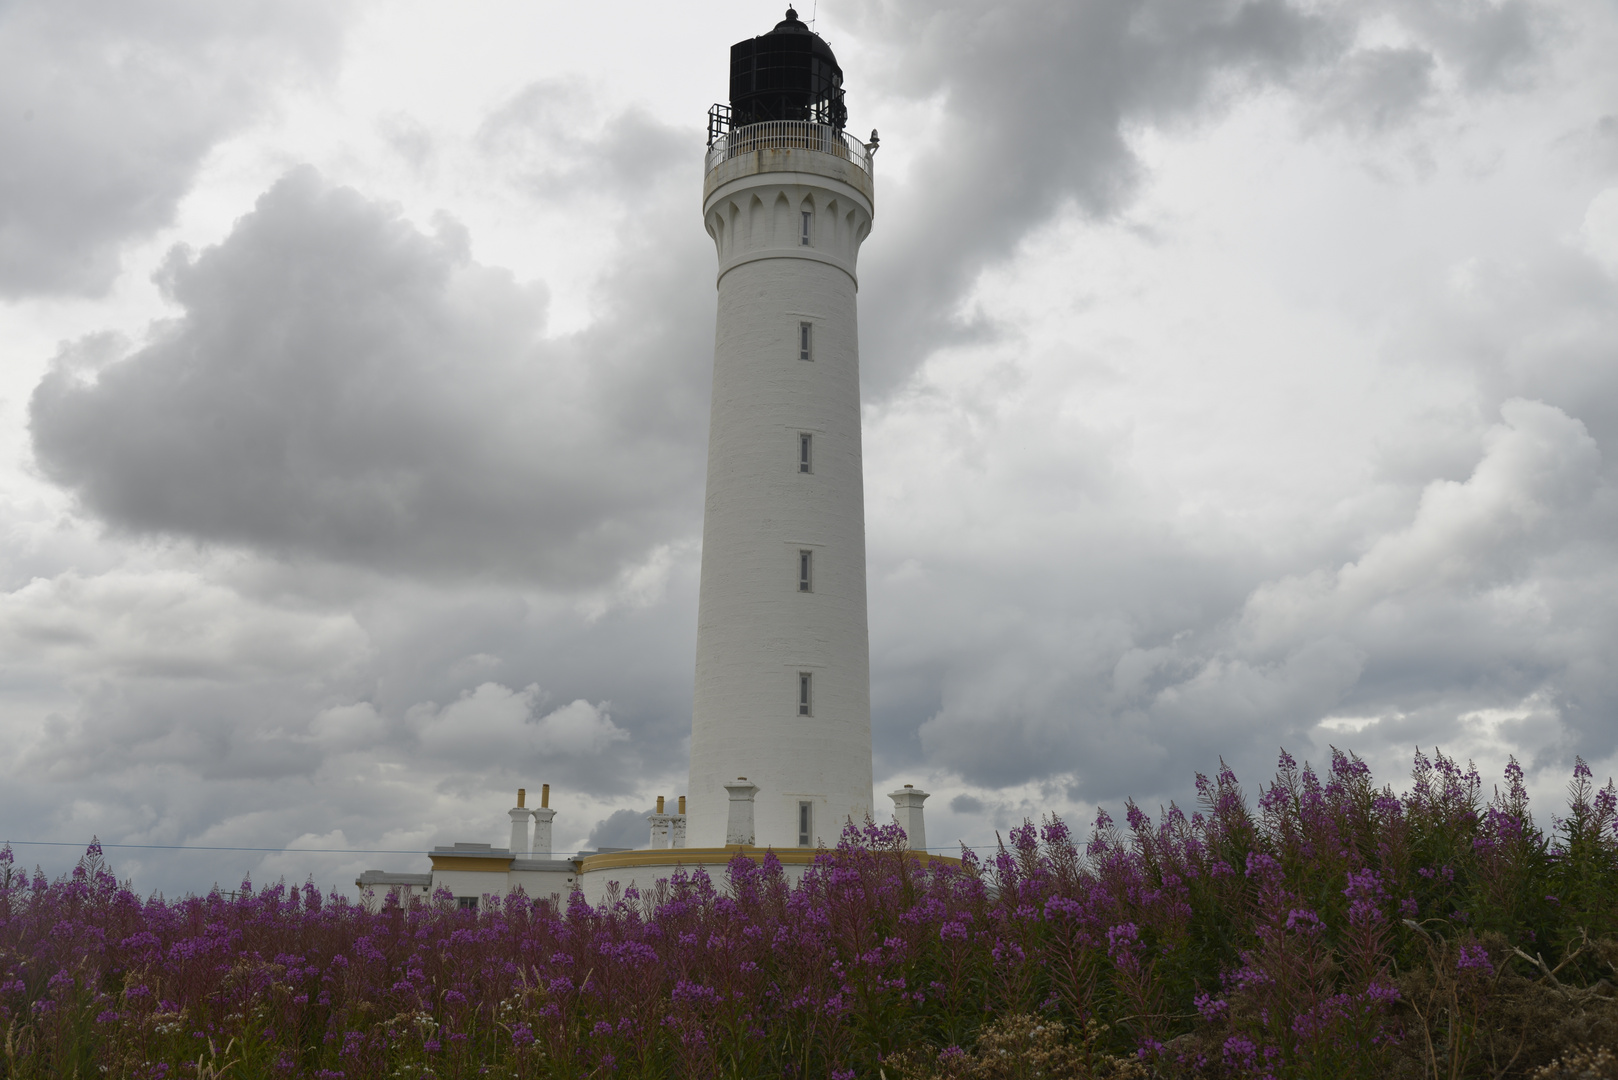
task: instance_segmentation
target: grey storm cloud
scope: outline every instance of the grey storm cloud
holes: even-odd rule
[[[559,340],[544,339],[545,291],[470,260],[465,233],[449,222],[425,234],[390,209],[301,168],[274,185],[217,248],[172,254],[161,275],[165,289],[183,313],[126,356],[102,338],[68,347],[36,389],[31,410],[35,452],[45,474],[78,494],[87,508],[115,526],[401,572],[497,575],[571,584],[599,582],[667,536],[693,531],[699,502],[708,325],[679,315],[706,298],[700,276],[667,274],[649,257],[639,278],[626,269],[614,310],[590,330]]]
[[[652,807],[644,810],[622,809],[614,812],[604,819],[598,821],[590,833],[587,843],[589,848],[638,848],[648,843],[649,825],[645,818],[653,812]]]
[[[261,115],[273,89],[290,78],[328,71],[340,52],[348,3],[307,0],[270,4],[222,4],[199,0],[13,0],[0,6],[0,181],[0,294],[99,293],[117,276],[123,243],[168,224],[205,156],[220,140]]]
[[[64,351],[35,394],[31,413],[36,455],[44,471],[112,525],[408,572],[512,574],[553,583],[598,581],[664,539],[694,531],[709,327],[707,293],[672,252],[698,264],[701,238],[634,244],[611,275],[608,313],[590,330],[559,340],[543,339],[543,292],[469,260],[465,238],[451,225],[429,236],[354,192],[329,191],[303,171],[279,183],[216,249],[172,256],[162,277],[184,314],[127,357],[110,340],[89,338]],[[1335,108],[1368,110],[1373,122],[1409,109],[1422,92],[1425,50],[1345,52],[1348,14],[1295,8],[1277,0],[1211,4],[1163,0],[1143,6],[1107,0],[1086,4],[884,6],[859,13],[857,23],[894,52],[888,90],[917,98],[943,93],[948,115],[940,149],[915,172],[933,179],[904,192],[867,271],[864,363],[869,390],[881,396],[935,343],[973,275],[1069,200],[1106,213],[1127,197],[1136,169],[1124,127],[1192,115],[1242,85],[1337,71]],[[679,189],[665,177],[683,145],[679,134],[633,112],[611,118],[594,138],[557,137],[583,91],[569,83],[536,82],[492,112],[476,140],[537,198],[564,198],[582,185]],[[1439,6],[1411,10],[1478,71],[1497,71],[1526,49],[1528,17],[1509,4],[1490,19],[1457,20]],[[686,216],[648,215],[663,231]]]
[[[957,813],[968,814],[980,814],[986,809],[983,801],[971,795],[963,793],[955,796],[951,799],[949,805],[951,810]]]
[[[611,613],[593,623],[523,612],[507,590],[358,590],[352,602],[288,603],[280,581],[239,576],[226,585],[195,572],[119,572],[37,579],[0,602],[0,678],[11,697],[49,670],[73,682],[72,701],[11,744],[15,774],[0,789],[0,813],[17,832],[49,830],[67,809],[42,797],[47,790],[72,790],[78,807],[93,806],[121,821],[120,834],[147,842],[260,843],[250,835],[273,816],[272,842],[344,829],[349,833],[317,846],[401,846],[376,838],[399,832],[408,846],[453,839],[492,839],[515,787],[552,783],[561,846],[581,842],[599,810],[581,808],[579,797],[626,799],[636,786],[669,770],[688,720],[690,640],[685,618],[670,626],[668,607]],[[610,684],[623,701],[583,700]],[[623,654],[635,656],[632,672],[621,671]]]
[[[611,115],[593,132],[579,132],[575,117],[595,114],[600,107],[588,89],[575,80],[550,80],[528,84],[491,112],[473,138],[481,153],[500,164],[512,183],[538,200],[562,198],[583,186],[597,192],[607,190],[634,197],[670,169],[685,171],[697,131],[671,128],[637,108]]]
[[[499,842],[511,786],[558,783],[558,843],[643,844],[645,784],[677,781],[685,756],[713,306],[710,249],[695,220],[697,135],[628,109],[582,135],[559,118],[588,108],[578,87],[546,80],[514,94],[469,137],[490,182],[551,205],[589,194],[613,251],[587,330],[549,333],[545,290],[472,258],[470,237],[448,220],[423,228],[389,205],[300,168],[278,182],[217,246],[172,254],[158,276],[175,313],[134,344],[97,334],[64,347],[35,391],[29,416],[36,464],[144,563],[108,572],[54,570],[3,596],[0,665],[8,686],[49,701],[2,807],[17,822],[124,819],[143,840],[254,843],[306,833],[333,846],[419,847],[436,826]],[[1521,745],[1595,757],[1612,746],[1618,693],[1609,659],[1618,648],[1611,280],[1587,259],[1533,253],[1523,267],[1478,263],[1468,301],[1431,301],[1432,323],[1391,332],[1386,348],[1408,366],[1445,365],[1478,375],[1477,422],[1424,426],[1368,480],[1407,493],[1400,516],[1351,521],[1327,543],[1278,555],[1147,504],[1112,435],[1047,427],[1018,404],[1014,355],[963,424],[904,397],[904,383],[937,345],[1000,332],[960,308],[976,277],[1065,210],[1123,215],[1141,180],[1131,129],[1186,126],[1273,87],[1297,94],[1305,121],[1352,137],[1383,136],[1436,110],[1447,87],[1494,95],[1529,81],[1543,33],[1535,5],[1171,0],[922,4],[906,0],[849,12],[866,54],[855,69],[841,40],[855,122],[879,124],[891,148],[914,136],[872,115],[879,96],[937,105],[937,129],[905,178],[879,176],[878,220],[860,284],[870,449],[907,438],[927,445],[907,504],[870,487],[873,681],[879,776],[923,766],[982,789],[1023,784],[1085,800],[1172,793],[1226,756],[1248,777],[1270,763],[1278,741],[1315,758],[1339,730],[1355,750],[1452,739],[1481,711]],[[127,33],[161,39],[198,100],[113,100],[99,128],[86,122],[0,179],[0,234],[0,289],[92,289],[113,273],[119,244],[167,220],[206,150],[263,102],[232,73],[319,67],[335,39],[261,12],[265,37],[233,36],[254,9],[172,5],[207,31],[146,14]],[[1013,796],[935,788],[937,809],[1002,819]],[[418,168],[445,150],[423,124],[395,117],[388,138]],[[45,5],[0,6],[0,59],[17,47],[15,11],[59,35]],[[106,198],[83,194],[72,167],[108,153]],[[88,61],[88,93],[112,96],[120,83]],[[1357,33],[1369,18],[1396,25],[1395,45]],[[909,408],[911,426],[898,436],[880,431],[887,411]],[[568,805],[557,777],[604,802]],[[1593,124],[1613,162],[1613,120]],[[0,139],[21,122],[0,105]],[[1366,725],[1324,731],[1324,716]]]
[[[868,39],[877,62],[858,75],[900,98],[942,102],[942,132],[911,172],[918,179],[882,206],[900,208],[878,225],[889,237],[868,247],[865,291],[884,301],[863,316],[866,389],[884,394],[906,378],[919,360],[940,343],[996,333],[958,303],[981,269],[1011,254],[1031,230],[1068,205],[1102,217],[1126,207],[1142,173],[1127,135],[1134,125],[1186,125],[1264,86],[1294,86],[1320,101],[1326,115],[1360,126],[1384,126],[1409,116],[1431,93],[1432,70],[1440,61],[1456,66],[1479,88],[1519,75],[1532,57],[1543,19],[1529,3],[1296,3],[1285,0],[1025,0],[996,4],[891,0],[852,11],[853,26]],[[1397,49],[1355,46],[1359,25],[1375,17],[1398,23],[1416,42]],[[857,78],[851,91],[855,124],[862,121]]]
[[[1200,0],[1108,0],[1079,4],[1050,0],[1004,4],[894,2],[861,9],[854,24],[881,44],[883,90],[919,100],[941,95],[945,106],[944,132],[913,172],[927,181],[910,185],[899,220],[881,223],[901,235],[873,248],[866,277],[886,301],[884,314],[866,320],[867,383],[881,390],[903,379],[918,360],[944,339],[989,329],[962,325],[953,310],[961,293],[985,264],[1010,255],[1028,231],[1073,202],[1100,215],[1119,209],[1135,186],[1139,170],[1124,129],[1130,123],[1172,123],[1206,109],[1217,91],[1282,79],[1311,59],[1340,48],[1337,24],[1311,10],[1275,0],[1211,3]]]
[[[1424,49],[1383,47],[1359,50],[1345,61],[1322,97],[1322,115],[1351,127],[1379,130],[1396,126],[1409,118],[1428,98],[1438,65],[1432,53]]]
[[[1554,18],[1546,6],[1526,0],[1506,0],[1485,4],[1460,3],[1453,0],[1384,0],[1350,8],[1371,17],[1393,15],[1424,38],[1431,52],[1453,67],[1470,89],[1490,89],[1522,79],[1530,66],[1534,54],[1548,33],[1554,32]]]
[[[1254,581],[1250,566],[1207,564],[1199,575],[1207,582],[1247,578],[1252,588],[1234,608],[1171,574],[1155,575],[1141,558],[1124,569],[1134,599],[1126,606],[1103,605],[1067,588],[1042,601],[1042,583],[1055,573],[1062,537],[1053,532],[1048,554],[1014,576],[1005,571],[993,582],[966,568],[937,575],[951,582],[949,598],[890,590],[885,600],[911,609],[899,617],[912,625],[971,626],[959,644],[935,643],[951,655],[940,708],[918,729],[923,756],[977,783],[993,787],[1062,774],[1077,776],[1085,798],[1114,798],[1179,782],[1220,755],[1248,762],[1266,757],[1279,742],[1320,750],[1313,727],[1322,717],[1347,716],[1380,723],[1375,740],[1455,739],[1463,715],[1525,701],[1566,729],[1552,756],[1605,757],[1618,747],[1618,685],[1604,660],[1618,644],[1613,536],[1618,535],[1618,487],[1603,475],[1601,452],[1584,424],[1552,405],[1518,399],[1506,402],[1469,477],[1427,483],[1412,516],[1339,567]],[[982,605],[990,595],[1001,612],[974,625],[961,609],[943,618],[925,604]]]

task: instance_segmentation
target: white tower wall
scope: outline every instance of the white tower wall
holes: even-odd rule
[[[870,174],[842,156],[800,147],[762,149],[722,161],[708,173],[704,215],[719,256],[718,307],[700,597],[688,822],[692,847],[725,843],[729,800],[725,786],[743,776],[756,787],[755,832],[758,846],[798,847],[800,803],[812,804],[811,842],[834,844],[847,817],[860,822],[871,810],[872,779],[859,378],[855,273],[858,250],[871,225]],[[810,716],[799,715],[799,676],[811,674]],[[800,591],[800,554],[812,551],[810,592]],[[811,435],[811,472],[800,472],[800,435]],[[801,323],[811,324],[811,360],[800,359]],[[802,243],[803,212],[812,213],[810,244]]]

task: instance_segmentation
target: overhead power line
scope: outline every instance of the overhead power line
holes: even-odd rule
[[[432,853],[425,849],[389,849],[246,847],[237,846],[107,843],[103,842],[99,845],[104,849],[120,849],[276,853],[394,854],[427,855]],[[0,845],[66,847],[80,849],[89,847],[86,843],[18,840],[0,840]],[[953,852],[960,850],[960,844],[920,849],[929,852]],[[993,845],[966,845],[973,851]],[[595,852],[583,851],[574,854],[587,855]]]
[[[212,851],[224,851],[278,853],[296,852],[319,853],[387,854],[427,854],[426,849],[361,849],[266,847],[245,847],[214,845],[184,845],[109,843],[103,842],[99,845],[104,849],[112,848],[127,849]],[[15,840],[0,840],[0,845],[87,848],[87,844],[80,842],[58,842]]]

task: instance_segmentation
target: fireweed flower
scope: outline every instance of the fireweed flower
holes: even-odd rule
[[[1108,1053],[1148,1052],[1186,1032],[1207,1029],[1206,1069],[1254,1080],[1322,1052],[1356,1075],[1385,1075],[1378,1049],[1407,1036],[1393,1022],[1392,953],[1409,942],[1419,894],[1434,912],[1461,910],[1481,929],[1503,925],[1498,896],[1554,896],[1537,940],[1565,935],[1590,907],[1585,898],[1618,890],[1605,864],[1575,875],[1578,844],[1612,845],[1618,793],[1579,772],[1585,802],[1546,835],[1535,826],[1515,761],[1492,802],[1482,799],[1476,773],[1440,755],[1418,757],[1413,791],[1402,797],[1373,788],[1363,762],[1339,753],[1322,776],[1283,753],[1275,783],[1260,786],[1256,809],[1226,767],[1200,782],[1200,811],[1165,810],[1157,824],[1131,802],[1122,834],[1103,811],[1082,851],[1060,819],[1022,823],[992,858],[946,869],[922,864],[889,826],[852,827],[792,885],[774,862],[735,864],[718,883],[694,872],[607,904],[491,896],[470,912],[431,898],[382,896],[358,903],[307,885],[277,885],[175,899],[141,898],[119,884],[92,850],[76,872],[54,881],[15,872],[12,853],[0,845],[0,1028],[16,1023],[34,1048],[65,1031],[90,1041],[86,1061],[116,1063],[112,1048],[152,1044],[151,1059],[122,1073],[189,1075],[198,1045],[251,1039],[277,1075],[423,1075],[428,1063],[482,1061],[493,1074],[551,1068],[682,1075],[731,1059],[754,1075],[875,1075],[873,1032],[905,1031],[934,1046],[951,1046],[984,1014],[1046,1007],[1054,1019],[1088,1015],[1109,1026]],[[1455,923],[1432,922],[1426,931],[1479,995],[1493,970],[1487,951]],[[1191,926],[1230,944],[1231,954],[1208,953]],[[1520,853],[1547,850],[1546,870],[1516,865]],[[937,1055],[941,1069],[971,1054],[957,1047]]]
[[[1318,934],[1324,929],[1324,925],[1315,913],[1306,909],[1292,909],[1288,914],[1284,925],[1288,931],[1312,936]]]
[[[997,940],[991,950],[992,957],[998,964],[1017,963],[1026,959],[1026,953],[1018,943]]]
[[[1258,1064],[1258,1048],[1248,1037],[1239,1034],[1228,1037],[1222,1046],[1222,1056],[1227,1066],[1240,1069],[1251,1069]]]
[[[1391,985],[1372,981],[1361,995],[1365,1000],[1372,1003],[1382,1005],[1388,1005],[1400,1000],[1400,994],[1397,988]]]
[[[1139,929],[1132,923],[1125,923],[1109,928],[1107,932],[1108,954],[1117,964],[1127,959],[1133,959],[1135,949],[1139,943]]]

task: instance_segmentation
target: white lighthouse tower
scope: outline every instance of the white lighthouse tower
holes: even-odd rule
[[[857,316],[857,254],[873,220],[872,144],[845,137],[842,73],[829,46],[790,11],[770,33],[738,43],[731,50],[730,104],[711,111],[702,212],[718,255],[718,303],[697,646],[688,818],[689,842],[697,848],[741,841],[781,849],[835,843],[846,819],[861,821],[873,809]]]
[[[510,814],[510,848],[468,842],[434,849],[431,875],[367,871],[355,884],[409,896],[450,887],[465,908],[520,887],[532,895],[561,897],[576,890],[590,903],[616,902],[630,884],[642,888],[700,867],[717,876],[737,857],[759,860],[773,848],[790,881],[802,878],[821,843],[835,844],[846,821],[873,817],[873,797],[857,318],[857,254],[872,224],[874,131],[868,144],[845,137],[842,73],[830,48],[789,10],[772,32],[731,47],[730,102],[711,109],[703,195],[704,222],[716,245],[718,303],[689,787],[672,814],[660,795],[645,850],[607,848],[562,859],[552,856],[548,784],[538,810],[525,809],[522,789]],[[922,806],[929,794],[907,785],[887,796],[918,860],[957,865],[960,860],[926,853]]]

